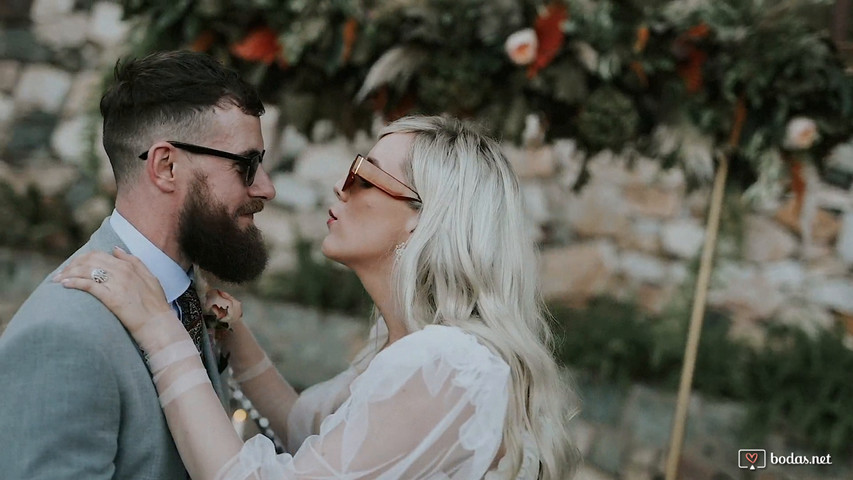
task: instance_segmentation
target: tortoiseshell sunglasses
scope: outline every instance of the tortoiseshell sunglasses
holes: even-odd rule
[[[352,184],[357,176],[376,187],[395,199],[414,201],[422,203],[421,198],[415,190],[369,161],[365,156],[357,154],[350,168],[347,177],[342,187],[342,191],[347,190]]]

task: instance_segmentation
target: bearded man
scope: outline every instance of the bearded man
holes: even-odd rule
[[[194,283],[192,266],[197,266],[226,281],[238,283],[257,278],[267,263],[267,251],[253,217],[276,192],[261,163],[265,149],[259,119],[264,109],[255,89],[208,55],[189,52],[162,52],[116,64],[115,81],[101,98],[104,145],[118,185],[115,210],[77,253],[120,248],[137,256],[158,279],[167,298],[192,337],[221,398],[223,390]],[[96,298],[51,281],[52,273],[18,310],[0,340],[0,477],[11,479],[177,479],[188,477],[166,425],[143,353],[118,321]],[[92,279],[109,287],[110,272],[96,267],[91,273]]]

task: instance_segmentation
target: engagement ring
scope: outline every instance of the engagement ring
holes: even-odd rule
[[[106,283],[109,277],[106,271],[100,268],[96,268],[91,271],[91,276],[92,280],[97,283]]]

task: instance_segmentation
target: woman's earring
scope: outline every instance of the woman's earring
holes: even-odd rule
[[[394,251],[395,257],[398,261],[402,256],[404,251],[407,245],[407,242],[403,242],[396,245]]]

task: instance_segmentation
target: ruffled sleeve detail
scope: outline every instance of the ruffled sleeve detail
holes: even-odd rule
[[[502,431],[508,403],[509,366],[473,337],[454,327],[428,326],[399,340],[375,356],[366,370],[351,383],[349,397],[337,410],[322,421],[318,435],[309,436],[293,456],[286,454],[276,455],[272,443],[262,437],[255,437],[245,444],[241,452],[224,467],[218,478],[229,480],[333,479],[387,479],[412,478],[465,479],[482,478],[494,460],[502,440]]]

